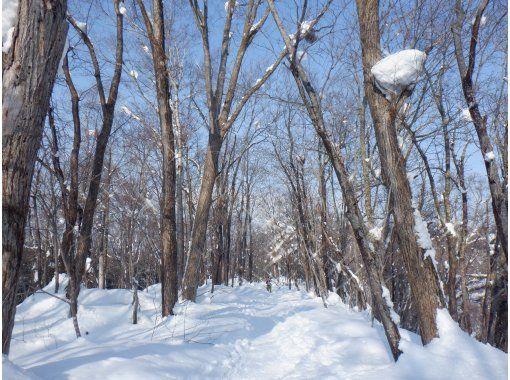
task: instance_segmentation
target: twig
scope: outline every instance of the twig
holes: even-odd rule
[[[48,292],[42,289],[39,290],[34,293],[43,293],[51,296],[69,304],[70,304],[70,301],[67,299],[57,296],[54,294]]]

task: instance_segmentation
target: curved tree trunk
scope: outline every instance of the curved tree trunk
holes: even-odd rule
[[[475,87],[473,80],[480,23],[489,0],[482,0],[477,9],[472,24],[472,30],[469,47],[469,55],[467,65],[464,57],[462,39],[462,29],[465,18],[464,10],[462,8],[462,1],[457,0],[455,8],[457,19],[452,29],[454,38],[455,54],[461,79],[462,89],[477,136],[481,152],[484,158],[485,167],[488,180],[493,212],[498,234],[506,260],[508,260],[508,203],[507,192],[505,184],[500,177],[497,164],[495,159],[490,157],[490,154],[494,155],[493,145],[487,130],[487,116],[482,116],[477,100]]]

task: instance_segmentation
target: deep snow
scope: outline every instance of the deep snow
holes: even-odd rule
[[[303,291],[289,290],[284,286],[274,285],[272,294],[266,291],[263,283],[232,288],[218,285],[212,295],[209,286],[201,286],[197,303],[181,303],[176,308],[177,316],[160,319],[159,284],[139,292],[141,308],[138,325],[130,324],[132,293],[128,290],[83,289],[80,294],[79,320],[83,338],[75,339],[71,320],[67,319],[68,305],[46,294],[35,294],[18,306],[9,362],[3,359],[3,378],[19,379],[134,379],[139,380],[184,378],[189,379],[478,379],[507,379],[507,354],[492,347],[477,342],[459,329],[446,312],[438,312],[438,320],[441,336],[426,347],[421,346],[418,336],[401,329],[403,354],[397,364],[393,363],[381,326],[376,321],[372,328],[369,313],[351,310],[341,302],[335,293],[328,298],[329,307],[325,310],[320,299]],[[52,291],[52,283],[45,290]]]

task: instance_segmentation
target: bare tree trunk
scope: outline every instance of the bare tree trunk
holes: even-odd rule
[[[161,262],[162,292],[162,316],[173,315],[173,309],[178,297],[177,264],[176,217],[175,201],[176,185],[175,144],[172,123],[172,111],[170,105],[170,92],[165,43],[163,0],[154,0],[152,12],[153,22],[151,22],[142,0],[137,1],[141,10],[152,47],[153,60],[156,79],[156,87],[160,124],[162,135],[163,161],[163,196],[161,220],[161,245],[162,249]]]
[[[495,241],[490,241],[489,228],[489,214],[487,209],[486,214],[485,228],[486,230],[485,236],[487,244],[488,267],[485,284],[485,293],[481,309],[482,318],[479,337],[480,341],[486,343],[489,341],[490,317],[493,299],[492,298],[493,293],[492,289],[495,283],[496,277],[497,261],[498,239],[497,233]],[[488,210],[488,205],[485,206]]]
[[[60,186],[62,197],[62,205],[65,222],[65,229],[62,237],[61,248],[62,258],[68,275],[69,281],[67,289],[67,295],[70,307],[69,315],[73,320],[75,332],[78,339],[81,335],[77,319],[78,305],[78,298],[80,283],[76,281],[75,273],[76,269],[74,260],[76,247],[75,242],[75,228],[79,229],[81,224],[80,215],[81,208],[78,203],[78,176],[79,154],[81,142],[81,127],[79,111],[79,96],[71,77],[68,64],[67,51],[63,61],[63,69],[68,87],[70,91],[71,96],[73,123],[73,142],[70,160],[70,183],[68,189],[60,163],[60,156],[57,133],[52,109],[50,108],[48,113],[49,123],[53,139],[52,148],[52,159],[54,170]]]
[[[138,296],[138,284],[135,278],[132,278],[132,285],[133,297],[132,304],[133,308],[132,313],[132,324],[137,324],[138,318],[139,299]]]
[[[322,159],[322,154],[319,146],[319,180],[320,206],[320,215],[321,249],[321,253],[322,269],[324,273],[326,290],[331,289],[331,281],[329,269],[329,239],[327,229],[327,194],[325,172],[327,161]]]
[[[450,231],[447,231],[446,242],[448,257],[449,268],[448,271],[448,280],[446,285],[448,297],[448,308],[451,315],[454,320],[458,321],[457,302],[456,294],[457,286],[456,282],[457,278],[458,266],[458,262],[455,238]],[[451,205],[450,201],[451,187],[451,174],[450,141],[448,132],[446,127],[443,122],[443,133],[445,144],[445,181],[443,198],[444,208],[444,219],[447,226],[451,223]]]
[[[18,4],[18,21],[12,35],[12,44],[8,51],[2,53],[3,100],[2,133],[2,166],[3,170],[2,201],[2,262],[2,352],[8,355],[15,313],[17,287],[24,241],[24,233],[31,182],[46,115],[59,61],[62,55],[68,28],[65,18],[67,4],[66,0],[53,2],[51,7],[47,7],[44,2],[25,0]]]
[[[464,57],[462,39],[462,28],[465,18],[461,0],[457,0],[455,8],[457,19],[452,29],[454,39],[455,53],[461,79],[464,97],[468,106],[469,112],[478,137],[481,151],[484,158],[485,165],[492,201],[492,207],[495,221],[502,248],[506,259],[508,261],[507,249],[508,240],[507,236],[508,232],[508,206],[507,191],[505,191],[505,185],[501,180],[498,171],[498,166],[494,157],[493,147],[487,131],[487,116],[482,117],[476,97],[473,79],[476,57],[476,53],[480,23],[489,0],[482,0],[477,8],[474,19],[473,19],[469,50],[469,56],[467,66]]]
[[[111,179],[112,151],[110,148],[106,169],[106,176],[104,184],[104,207],[102,217],[100,242],[99,249],[98,272],[98,287],[101,289],[106,289],[106,278],[109,237],[109,213],[110,203]]]
[[[175,190],[176,204],[175,208],[176,220],[176,248],[178,260],[178,283],[181,283],[184,271],[185,261],[184,228],[184,214],[183,191],[183,155],[184,145],[182,137],[182,133],[180,125],[177,125],[176,132],[177,147],[176,164],[176,177]]]
[[[248,227],[247,226],[248,238],[248,243],[247,247],[248,253],[248,280],[251,284],[253,281],[253,243],[252,236],[253,238],[252,231],[252,213],[251,206],[249,206],[248,209],[247,221]]]
[[[507,314],[508,309],[507,304],[507,269],[506,262],[500,252],[498,241],[496,241],[493,257],[491,261],[492,269],[495,273],[495,280],[491,287],[491,299],[488,322],[488,343],[497,347],[507,352],[508,321]]]
[[[363,190],[365,207],[365,211],[369,228],[373,226],[373,215],[371,195],[371,186],[369,172],[370,157],[367,153],[366,138],[366,99],[364,96],[359,108],[358,114],[359,112],[360,140],[360,148],[362,169],[363,183]]]
[[[86,259],[89,253],[92,242],[92,229],[99,191],[106,149],[112,128],[115,108],[122,69],[123,41],[123,17],[119,9],[119,0],[114,0],[114,8],[116,16],[116,39],[115,66],[109,91],[108,99],[105,94],[99,64],[94,47],[87,34],[72,16],[68,14],[67,19],[87,46],[91,59],[102,111],[102,127],[97,137],[96,147],[92,161],[92,167],[84,209],[78,205],[78,157],[80,137],[80,118],[78,106],[79,97],[71,79],[67,61],[67,54],[64,60],[64,71],[67,83],[72,95],[73,121],[75,129],[72,155],[71,160],[71,189],[69,194],[64,184],[64,180],[58,157],[54,154],[53,160],[56,171],[58,175],[63,198],[64,212],[66,219],[66,229],[62,243],[62,255],[69,277],[69,289],[68,294],[71,306],[70,311],[74,321],[76,320],[75,329],[78,338],[80,334],[77,324],[78,297],[85,270]],[[74,243],[74,231],[75,224],[79,231],[78,242]],[[56,144],[56,133],[53,125],[54,143]]]
[[[396,104],[392,106],[381,93],[376,90],[370,71],[373,65],[381,59],[380,44],[379,19],[379,9],[377,0],[357,0],[357,4],[362,51],[362,57],[364,80],[364,88],[372,117],[381,163],[383,179],[388,188],[393,201],[395,222],[398,226],[397,233],[398,242],[406,267],[407,275],[420,323],[420,333],[423,343],[427,344],[438,334],[436,322],[436,310],[444,306],[444,298],[439,284],[439,280],[432,261],[431,257],[424,257],[424,250],[418,244],[415,229],[414,211],[410,186],[406,173],[405,162],[398,145],[395,126]]]
[[[212,197],[218,166],[218,157],[222,142],[221,137],[217,134],[210,134],[206,158],[203,170],[203,174],[198,202],[193,225],[191,247],[188,257],[183,282],[183,298],[194,301],[196,298],[196,293],[199,281],[199,272],[203,258],[203,253],[205,249],[207,225],[209,217],[209,212],[212,201]]]
[[[467,146],[467,143],[459,160],[456,156],[452,145],[452,157],[456,170],[460,188],[461,189],[462,207],[462,223],[458,239],[458,256],[462,298],[462,311],[460,321],[462,328],[471,335],[472,329],[469,306],[470,306],[469,296],[467,284],[466,263],[465,256],[468,227],[468,199],[465,187],[464,163]]]
[[[40,175],[40,171],[38,171],[36,175],[36,179],[35,188],[33,199],[33,216],[35,224],[35,239],[37,247],[37,262],[36,266],[37,276],[36,287],[41,288],[46,285],[42,278],[42,270],[43,266],[44,254],[42,247],[42,240],[40,228],[38,207],[37,200]]]
[[[53,215],[51,219],[52,235],[53,254],[54,260],[54,272],[55,284],[54,293],[57,294],[59,290],[60,282],[59,284],[60,268],[59,262],[60,260],[60,246],[58,236],[58,231],[56,219],[57,211],[57,205],[55,201],[55,206],[53,209]],[[54,191],[52,187],[52,194]]]
[[[228,198],[229,200],[229,204],[227,214],[226,226],[225,230],[226,240],[226,257],[224,263],[224,283],[228,286],[229,279],[229,275],[232,265],[231,255],[232,247],[232,218],[234,211],[235,204],[237,196],[236,187],[236,183],[237,177],[239,170],[241,159],[239,159],[235,167],[230,184],[230,190]]]

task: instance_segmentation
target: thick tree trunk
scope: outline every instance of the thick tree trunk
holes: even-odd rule
[[[497,347],[507,352],[508,334],[508,305],[507,301],[508,291],[508,280],[507,267],[505,257],[501,253],[497,245],[494,253],[495,267],[495,281],[492,288],[490,311],[488,326],[488,343]]]
[[[18,22],[13,32],[11,48],[2,54],[3,93],[2,116],[2,166],[3,170],[2,193],[2,262],[2,352],[8,355],[15,313],[17,287],[24,241],[24,233],[31,182],[38,150],[42,136],[44,121],[63,49],[68,27],[65,18],[67,4],[65,0],[48,2],[28,0],[23,0],[19,2],[18,15]]]
[[[415,229],[414,211],[410,186],[406,173],[405,162],[398,145],[395,124],[396,111],[380,92],[376,90],[370,71],[374,64],[381,59],[379,25],[379,9],[377,0],[357,1],[357,5],[360,28],[365,95],[368,102],[374,126],[381,163],[383,179],[387,186],[394,205],[394,216],[397,227],[397,238],[404,261],[413,299],[420,322],[420,333],[423,343],[427,344],[438,334],[436,322],[436,310],[444,306],[444,298],[439,284],[439,280],[432,261],[430,257],[424,258],[424,251],[418,244]]]

